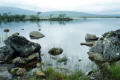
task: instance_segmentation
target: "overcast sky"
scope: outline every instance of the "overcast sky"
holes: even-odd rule
[[[26,9],[38,11],[57,11],[55,10],[60,11],[58,10],[62,11],[61,10],[78,11],[83,12],[98,13],[120,13],[120,0],[0,0],[0,6],[5,6],[14,7]]]

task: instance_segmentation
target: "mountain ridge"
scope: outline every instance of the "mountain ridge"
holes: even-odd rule
[[[95,14],[82,12],[76,11],[48,11],[46,12],[41,12],[40,16],[43,17],[50,17],[50,15],[53,15],[53,17],[58,17],[60,13],[61,14],[66,14],[67,17],[94,17],[99,16],[97,17],[102,16],[114,16],[112,17],[116,16],[120,16],[119,14]],[[37,15],[37,12],[35,11],[24,9],[12,7],[8,7],[0,6],[0,12],[1,14],[6,13],[8,13],[10,15],[15,15],[16,14],[21,15],[25,14],[23,15]]]

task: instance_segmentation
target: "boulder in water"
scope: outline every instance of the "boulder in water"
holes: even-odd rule
[[[14,50],[16,54],[15,55],[22,57],[28,57],[28,56],[37,52],[39,53],[40,52],[40,48],[41,48],[39,44],[28,41],[27,39],[22,36],[10,36],[10,38],[9,36],[7,40],[5,40],[5,43],[6,45]]]
[[[86,34],[85,39],[87,42],[95,41],[99,39],[98,38],[96,35],[92,34]]]
[[[48,53],[54,56],[62,54],[63,50],[62,48],[53,48],[51,49],[50,49]]]
[[[30,34],[30,38],[33,39],[37,39],[45,37],[43,34],[37,31],[32,31]]]

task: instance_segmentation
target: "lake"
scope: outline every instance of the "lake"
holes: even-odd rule
[[[88,72],[92,67],[93,69],[94,65],[88,58],[87,51],[88,53],[89,47],[85,46],[81,46],[80,44],[81,42],[85,42],[85,35],[88,33],[93,34],[97,34],[95,35],[100,36],[104,33],[108,31],[115,30],[119,29],[120,27],[120,20],[119,18],[107,19],[103,18],[105,19],[98,19],[76,20],[68,22],[63,22],[49,21],[31,22],[19,22],[1,23],[0,26],[0,46],[3,46],[4,44],[4,42],[3,42],[7,37],[16,32],[19,32],[20,34],[20,35],[24,36],[29,40],[40,44],[42,48],[41,49],[41,53],[45,55],[41,57],[44,63],[46,66],[50,66],[60,68],[66,68],[72,71],[72,70],[76,70],[81,69],[85,72]],[[51,58],[54,58],[48,54],[48,50],[52,48],[55,47],[59,47],[63,49],[63,54],[55,57],[60,58],[66,56],[68,59],[67,63],[59,63],[55,60]],[[41,30],[40,32],[44,34],[46,36],[43,38],[35,40],[31,40],[29,37],[29,33],[32,31],[39,31],[39,28]],[[5,29],[10,29],[10,31],[9,33],[5,33],[4,30]],[[80,60],[82,61],[79,61]]]

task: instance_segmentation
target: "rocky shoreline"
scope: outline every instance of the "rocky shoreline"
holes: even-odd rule
[[[95,73],[94,71],[93,71],[88,75],[93,77],[92,78],[91,80],[118,80],[120,79],[120,75],[117,74],[120,74],[119,69],[120,69],[119,64],[120,66],[119,60],[120,62],[120,30],[115,30],[117,31],[111,31],[103,34],[102,37],[98,38],[99,39],[95,41],[94,44],[92,44],[90,49],[88,53],[89,59],[97,65],[98,68]],[[87,39],[92,41],[89,42],[93,42],[95,40],[96,36],[92,35],[90,35],[88,36],[87,34]],[[91,37],[92,36],[92,39]]]
[[[41,56],[42,56],[41,52],[41,48],[40,44],[32,42],[28,40],[24,37],[23,36],[19,36],[19,33],[15,33],[7,38],[4,42],[6,46],[0,47],[0,64],[2,68],[0,68],[4,70],[0,70],[4,74],[0,74],[0,78],[3,80],[26,80],[31,77],[30,74],[34,75],[33,76],[32,79],[29,79],[30,80],[49,80],[50,76],[49,75],[52,74],[51,76],[54,76],[53,80],[59,75],[59,79],[64,80],[72,80],[72,78],[70,79],[68,79],[73,73],[66,69],[63,70],[62,68],[57,68],[53,70],[54,69],[49,68],[45,70],[40,69],[42,68],[42,60]],[[84,43],[80,43],[81,45],[85,45],[90,47],[90,49],[88,52],[88,56],[91,61],[96,64],[97,68],[96,69],[91,71],[86,74],[84,74],[81,72],[80,72],[80,76],[77,76],[76,79],[82,77],[82,80],[118,80],[120,79],[119,72],[120,74],[119,68],[120,70],[120,30],[115,30],[117,31],[111,31],[103,34],[102,37],[97,37],[96,35],[92,34],[86,34],[85,38],[86,42]],[[56,60],[58,63],[64,62],[64,64],[66,64],[68,59],[67,57],[57,58],[54,56],[60,55],[63,53],[63,49],[61,48],[53,48],[48,51],[48,53],[53,56],[51,58]],[[30,35],[32,35],[32,39],[38,39],[46,36],[38,32],[33,31]],[[66,73],[67,71],[71,74],[65,76],[63,72],[65,71]],[[79,73],[74,73],[74,77],[75,76],[79,74]],[[60,73],[56,72],[58,69]],[[7,74],[7,76],[3,75],[6,74]],[[35,79],[36,77],[39,79]],[[117,68],[118,70],[116,70]],[[34,76],[35,78],[33,78]],[[56,80],[58,80],[57,78]],[[35,38],[36,37],[38,38]]]
[[[1,47],[0,50],[0,64],[2,65],[7,64],[7,67],[9,67],[9,65],[13,64],[13,66],[7,70],[14,76],[18,76],[23,75],[27,72],[26,71],[36,67],[36,64],[39,62],[41,62],[41,55],[40,57],[41,52],[41,50],[40,52],[41,46],[39,44],[28,41],[27,39],[22,36],[14,35],[13,35],[9,37],[3,42],[5,42],[5,46]]]

